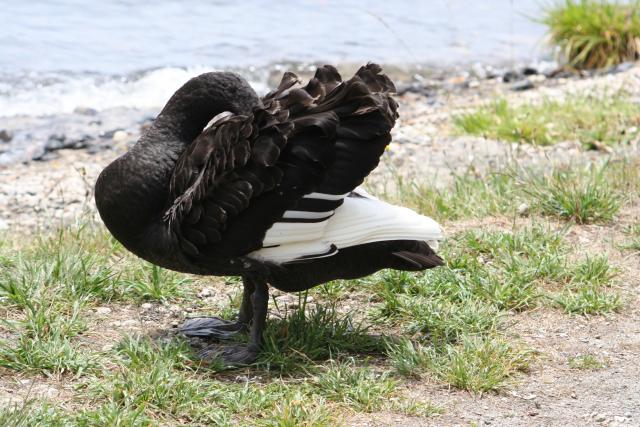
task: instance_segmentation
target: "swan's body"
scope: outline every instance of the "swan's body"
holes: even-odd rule
[[[188,335],[212,335],[223,339],[253,321],[250,346],[236,346],[221,355],[232,363],[253,361],[259,348],[267,310],[267,283],[284,291],[300,291],[334,279],[362,277],[384,268],[416,271],[441,265],[441,260],[434,252],[443,233],[436,222],[409,210],[379,201],[357,187],[376,166],[391,138],[389,133],[397,117],[395,101],[389,95],[394,86],[375,63],[361,68],[353,79],[343,82],[333,66],[320,67],[308,85],[302,88],[294,75],[287,72],[277,90],[260,99],[243,79],[232,73],[206,73],[189,81],[173,95],[152,126],[129,152],[116,160],[103,171],[96,184],[96,205],[108,229],[125,247],[146,260],[172,270],[205,275],[240,275],[244,278],[245,292],[238,323],[199,319],[187,323],[183,330]]]

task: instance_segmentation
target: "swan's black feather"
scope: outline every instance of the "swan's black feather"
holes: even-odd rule
[[[145,259],[175,270],[207,274],[241,274],[248,270],[266,272],[271,266],[246,256],[262,247],[265,234],[277,221],[299,222],[308,221],[303,215],[283,218],[286,210],[330,214],[343,203],[341,198],[303,197],[312,193],[339,195],[350,193],[376,166],[391,138],[390,133],[397,117],[397,105],[391,96],[393,84],[377,65],[369,64],[360,68],[352,78],[344,81],[334,66],[321,66],[305,87],[293,73],[285,73],[278,88],[262,98],[257,97],[246,81],[231,73],[208,73],[192,79],[174,94],[154,123],[132,150],[103,171],[96,185],[96,202],[107,227],[128,248]],[[407,249],[380,244],[371,246],[404,268],[413,268],[415,262],[426,266],[428,261],[406,255]],[[349,249],[345,252],[357,258],[358,249]],[[416,247],[419,254],[426,254],[425,249]],[[310,259],[301,265],[311,265],[315,261]]]
[[[397,105],[390,95],[396,89],[378,65],[368,64],[345,82],[333,66],[321,66],[306,86],[302,86],[295,74],[285,73],[277,89],[260,99],[245,80],[231,72],[206,73],[190,80],[175,93],[150,127],[131,150],[110,164],[99,176],[95,189],[96,206],[107,228],[128,250],[157,265],[182,272],[210,275],[242,275],[245,288],[238,326],[239,330],[252,320],[250,344],[228,353],[227,361],[250,363],[257,355],[266,318],[268,297],[267,283],[284,291],[300,291],[331,280],[362,277],[381,269],[420,270],[441,265],[442,261],[425,242],[414,240],[371,241],[365,233],[355,244],[312,241],[307,247],[287,245],[290,231],[301,231],[302,241],[335,219],[339,231],[346,230],[355,202],[354,197],[368,197],[353,191],[376,166],[391,138],[390,132],[397,118]],[[228,336],[228,330],[217,330],[227,322],[205,322],[184,330],[185,334],[198,335],[200,331],[217,336]],[[368,213],[361,210],[353,219],[366,220]],[[379,220],[358,230],[374,228]],[[339,210],[346,194],[349,203]],[[439,240],[440,232],[433,231],[434,240]],[[408,230],[403,236],[412,238]],[[372,209],[382,206],[374,203]]]
[[[335,68],[330,66],[321,67],[307,86],[302,87],[294,74],[286,72],[277,90],[263,97],[263,106],[246,115],[226,115],[208,126],[187,148],[178,160],[171,180],[170,191],[172,202],[164,217],[178,238],[188,240],[188,255],[203,258],[214,256],[241,256],[260,248],[266,231],[289,209],[305,209],[305,205],[316,204],[320,212],[334,210],[341,201],[310,201],[301,197],[307,193],[345,194],[358,186],[376,165],[390,139],[389,133],[397,116],[395,103],[387,92],[393,88],[373,64],[361,68],[352,79],[344,82]]]

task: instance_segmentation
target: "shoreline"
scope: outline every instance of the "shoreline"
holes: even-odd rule
[[[413,83],[399,83],[397,99],[400,105],[400,117],[393,134],[393,140],[379,167],[367,182],[369,186],[387,191],[395,173],[410,177],[432,178],[435,186],[446,186],[455,175],[470,171],[481,174],[517,163],[527,166],[540,165],[548,162],[564,164],[582,160],[587,161],[638,154],[637,145],[611,147],[608,151],[584,150],[578,142],[568,141],[546,147],[520,143],[508,143],[479,137],[458,135],[451,129],[451,117],[498,97],[519,102],[536,102],[541,99],[562,97],[568,93],[598,93],[604,90],[640,90],[640,66],[624,64],[611,70],[586,76],[558,74],[548,77],[537,70],[522,68],[480,78],[480,69],[455,73],[451,70],[429,79],[413,77]],[[102,168],[135,143],[142,129],[150,124],[160,108],[135,109],[118,107],[99,111],[88,108],[79,108],[73,113],[34,117],[26,116],[0,117],[0,137],[4,133],[6,141],[0,140],[0,230],[21,232],[53,228],[73,221],[86,211],[94,212],[92,190],[96,178]],[[348,70],[341,69],[343,76],[349,75]]]

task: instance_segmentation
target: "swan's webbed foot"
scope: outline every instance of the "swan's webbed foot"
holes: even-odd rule
[[[233,338],[247,329],[247,325],[238,321],[229,321],[215,317],[199,317],[187,319],[180,328],[181,333],[188,337],[210,338],[218,340],[228,340]]]
[[[228,340],[233,338],[241,333],[246,331],[253,317],[253,310],[251,297],[255,291],[255,285],[253,281],[248,278],[243,278],[243,282],[244,288],[243,293],[243,297],[237,321],[229,321],[215,317],[200,317],[187,319],[180,328],[180,332],[188,337],[208,338],[218,340]]]
[[[250,335],[248,344],[227,345],[223,346],[216,344],[208,346],[198,352],[198,357],[203,361],[208,362],[216,360],[221,361],[226,365],[247,365],[255,361],[262,346],[262,337],[266,321],[268,301],[268,286],[266,281],[253,278],[244,277],[244,294],[238,322],[230,322],[215,318],[197,318],[188,320],[181,329],[186,336],[209,337],[214,337],[221,339],[234,336],[245,329],[247,324],[251,323]]]
[[[226,346],[214,345],[209,346],[199,351],[197,355],[199,359],[206,362],[215,361],[220,361],[225,365],[237,366],[240,365],[249,365],[255,361],[259,353],[259,349],[252,345],[238,344],[236,345],[230,345]]]

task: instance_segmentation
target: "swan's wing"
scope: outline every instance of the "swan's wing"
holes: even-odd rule
[[[376,165],[390,139],[389,133],[397,116],[395,103],[388,94],[394,87],[377,65],[371,64],[361,68],[352,79],[343,82],[334,67],[321,67],[307,86],[301,88],[294,74],[286,73],[278,89],[263,98],[264,109],[256,110],[253,116],[227,116],[213,121],[179,158],[171,183],[172,202],[165,217],[186,255],[201,258],[212,256],[242,256],[261,248],[267,232],[276,222],[305,222],[312,228],[322,215],[331,215],[334,209],[342,203],[345,195],[358,186]]]

